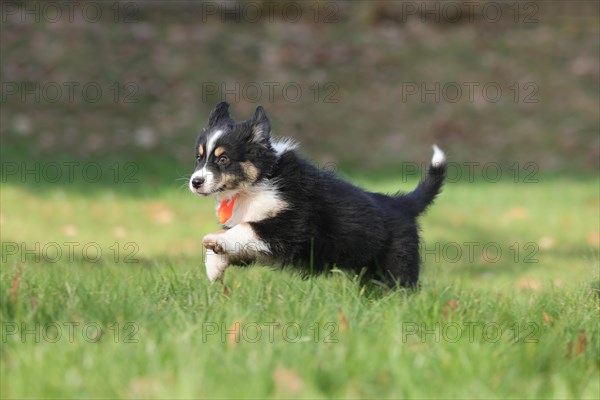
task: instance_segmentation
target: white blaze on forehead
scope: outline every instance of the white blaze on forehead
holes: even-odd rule
[[[204,193],[206,194],[212,192],[214,190],[215,180],[214,174],[207,168],[208,163],[208,159],[214,150],[217,140],[223,135],[224,131],[222,130],[215,130],[208,138],[207,143],[204,149],[204,153],[206,156],[205,162],[203,167],[192,174],[189,183],[189,187],[192,192],[197,193]],[[204,178],[204,182],[199,191],[192,187],[192,183],[193,179],[197,177]]]
[[[218,139],[223,135],[224,131],[222,130],[217,130],[208,137],[207,144],[205,150],[206,155],[207,159],[214,150],[215,149],[215,145]]]

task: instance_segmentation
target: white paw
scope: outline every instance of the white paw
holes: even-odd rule
[[[212,250],[208,249],[206,252],[205,265],[208,278],[211,282],[213,282],[222,277],[228,265],[228,260],[226,254],[217,254]]]
[[[204,247],[208,250],[212,250],[215,254],[224,254],[226,251],[224,244],[225,242],[222,234],[211,233],[211,234],[206,235],[203,239],[202,243]]]

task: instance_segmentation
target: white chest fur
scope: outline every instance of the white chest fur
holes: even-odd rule
[[[281,211],[285,209],[288,205],[281,197],[275,186],[263,184],[255,186],[250,189],[238,193],[233,210],[231,218],[225,223],[225,227],[230,228],[244,222],[254,222],[263,220],[275,216]]]

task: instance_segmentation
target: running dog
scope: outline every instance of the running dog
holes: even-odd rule
[[[389,286],[414,287],[418,281],[420,265],[417,217],[425,211],[441,190],[446,173],[446,161],[444,153],[434,144],[431,164],[425,177],[411,193],[388,195],[366,191],[313,166],[298,155],[296,143],[289,139],[276,139],[271,136],[271,126],[263,107],[258,106],[252,119],[239,122],[232,120],[227,102],[220,102],[209,115],[208,125],[201,132],[195,144],[196,168],[189,181],[189,189],[200,196],[215,196],[217,201],[217,215],[224,230],[205,235],[203,245],[206,249],[206,271],[211,282],[221,278],[228,266],[256,262],[297,266],[307,273],[321,273],[333,267],[352,271],[369,280],[379,281]]]

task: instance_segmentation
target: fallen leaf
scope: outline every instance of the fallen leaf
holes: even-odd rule
[[[589,341],[585,332],[585,331],[582,330],[579,335],[577,340],[577,344],[575,348],[575,351],[576,355],[580,355],[585,349],[586,348]],[[569,341],[567,344],[567,352],[566,357],[567,359],[571,359],[573,354],[573,350],[574,346],[573,341]]]
[[[459,300],[457,299],[453,299],[449,301],[443,306],[442,314],[445,319],[448,315],[450,311],[456,310],[459,304]]]
[[[578,355],[582,353],[585,349],[587,345],[589,342],[586,333],[582,330],[579,335],[577,343],[576,352]]]
[[[153,376],[146,376],[142,377],[138,377],[130,380],[129,385],[129,389],[131,397],[139,398],[143,398],[154,397],[161,391],[163,386],[161,382],[161,377]]]
[[[463,226],[465,223],[467,219],[465,215],[459,214],[451,217],[450,222],[455,226]]]
[[[528,209],[522,206],[516,206],[507,211],[504,215],[504,217],[510,220],[518,220],[525,219],[529,217],[529,214]]]
[[[118,226],[113,229],[113,235],[118,238],[122,238],[126,236],[127,236],[127,230],[125,227],[121,226]]]
[[[546,250],[554,248],[555,244],[555,239],[552,237],[545,236],[547,237],[542,237],[538,242],[539,248],[542,249]]]
[[[159,224],[168,224],[172,222],[174,218],[174,214],[171,209],[162,203],[151,203],[146,205],[146,211],[149,215],[154,223]]]
[[[225,285],[223,285],[223,295],[227,297],[229,297],[230,293],[230,292],[227,286]]]
[[[239,343],[241,334],[240,330],[241,328],[242,322],[238,320],[238,321],[234,322],[226,332],[227,338],[227,343],[230,345],[234,345]]]
[[[553,324],[554,320],[548,313],[544,312],[543,313],[543,318],[545,323],[549,324]]]
[[[12,280],[12,282],[10,296],[11,301],[14,303],[17,301],[18,297],[18,293],[20,285],[21,275],[21,268],[19,268],[16,274]]]
[[[596,247],[600,247],[600,232],[598,231],[592,231],[588,234],[587,239],[588,243],[592,246]]]
[[[542,285],[540,281],[529,278],[522,278],[517,282],[517,286],[521,289],[534,291],[536,292],[541,290],[542,289]]]
[[[339,328],[340,332],[343,332],[348,330],[349,328],[349,324],[347,319],[341,307],[338,310],[338,316]]]
[[[297,371],[283,367],[277,366],[273,373],[273,380],[276,392],[280,393],[284,393],[292,395],[296,395],[301,392],[304,386],[304,383],[298,375]]]
[[[78,231],[77,227],[76,226],[72,224],[68,224],[63,227],[63,233],[67,236],[72,237],[77,235]]]

